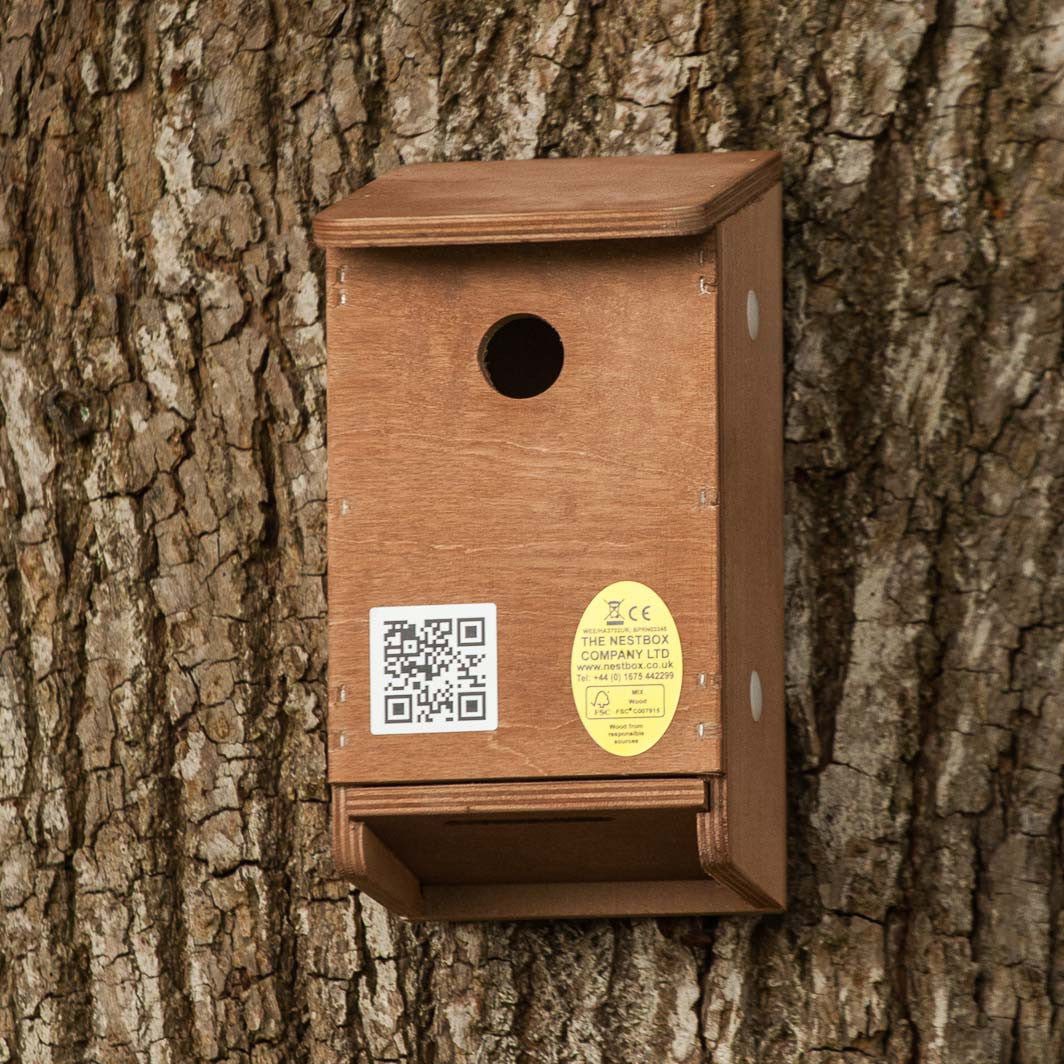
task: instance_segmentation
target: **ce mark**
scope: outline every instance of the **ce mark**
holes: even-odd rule
[[[645,622],[650,620],[649,612],[652,606],[647,605],[642,607],[636,606],[631,606],[627,612],[630,620],[634,621],[638,620],[640,616]]]

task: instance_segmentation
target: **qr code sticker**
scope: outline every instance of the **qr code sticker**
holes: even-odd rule
[[[370,717],[372,735],[495,730],[497,726],[497,670],[496,607],[492,603],[375,607],[370,610]]]

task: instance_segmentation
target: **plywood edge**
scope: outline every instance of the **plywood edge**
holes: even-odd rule
[[[707,805],[706,782],[701,776],[653,779],[567,780],[360,786],[334,786],[334,800],[348,810],[351,817],[366,818],[376,816],[445,816],[542,813],[551,814],[607,810],[671,809],[705,809]]]
[[[352,881],[357,887],[393,911],[411,918],[416,918],[423,912],[424,903],[420,883],[410,870],[377,836],[368,825],[349,816],[342,794],[333,794],[333,860],[337,874]]]
[[[609,238],[675,237],[696,234],[706,229],[706,211],[700,204],[681,207],[665,207],[637,212],[597,212],[496,215],[488,219],[466,217],[394,218],[314,220],[314,240],[320,247],[389,247],[591,240]]]
[[[762,888],[736,863],[730,842],[726,779],[718,779],[711,783],[710,810],[696,815],[696,824],[699,858],[701,866],[706,875],[725,885],[746,901],[752,909],[761,912],[780,912],[785,906],[785,897],[775,897]]]
[[[625,209],[552,211],[546,208],[523,212],[486,214],[372,217],[350,214],[343,202],[316,215],[312,225],[315,243],[322,248],[419,246],[592,240],[599,239],[680,237],[704,233],[780,180],[783,165],[779,153],[766,153],[762,161],[747,174],[711,198],[689,203]]]

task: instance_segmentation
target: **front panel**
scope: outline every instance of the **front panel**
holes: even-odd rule
[[[710,773],[720,770],[720,721],[715,296],[711,234],[706,238],[444,248],[330,250],[328,259],[330,779],[333,783],[468,780]],[[577,713],[571,682],[571,656],[579,622],[595,596],[617,580],[642,583],[658,594],[674,618],[684,663],[675,718],[650,748],[628,757],[594,741]],[[512,398],[495,391],[478,356],[482,341],[499,322],[516,315],[537,315],[556,330],[565,354],[558,380],[534,398]],[[434,682],[453,702],[453,728],[413,693],[408,706],[394,690],[384,717],[380,680],[398,660],[417,682],[419,664],[439,672],[442,652],[419,607],[440,607],[449,629],[451,663]],[[377,716],[371,712],[371,610],[401,658],[377,660]],[[493,707],[463,689],[472,671],[480,682],[492,654],[496,678]],[[625,601],[601,606],[632,626],[645,604]],[[481,654],[494,620],[495,648]]]

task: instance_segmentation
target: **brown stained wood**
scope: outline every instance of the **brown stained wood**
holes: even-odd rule
[[[355,836],[351,829],[352,818],[348,812],[345,789],[341,787],[330,788],[330,811],[333,867],[337,874],[344,877],[351,877],[359,871],[358,855],[355,846]]]
[[[532,919],[546,917],[627,916],[720,912],[772,911],[776,906],[723,864],[720,879],[696,879],[704,863],[702,825],[707,814],[644,813],[618,817],[614,831],[628,837],[627,847],[619,850],[601,838],[603,820],[574,824],[544,819],[537,827],[526,821],[518,825],[471,825],[470,831],[447,838],[454,825],[412,818],[342,819],[335,828],[342,836],[334,845],[339,870],[375,899],[407,918],[429,920]],[[420,864],[432,869],[433,882],[416,877],[410,869]],[[576,872],[576,879],[550,878]],[[595,880],[595,871],[613,878]],[[655,878],[637,878],[650,872]]]
[[[521,782],[490,784],[334,788],[334,829],[337,869],[374,897],[403,915],[415,918],[489,919],[503,910],[508,918],[574,914],[573,902],[565,899],[562,888],[594,883],[599,906],[579,915],[637,915],[644,912],[688,912],[691,904],[713,904],[716,911],[777,911],[781,905],[734,865],[729,844],[728,808],[723,777],[712,777],[709,796],[702,779]],[[501,911],[494,901],[477,910],[487,899],[486,890],[501,884],[538,886],[548,893],[537,895],[516,888]],[[714,891],[692,889],[700,874],[716,882]]]
[[[736,866],[731,846],[734,828],[729,821],[729,808],[727,800],[728,781],[726,777],[713,777],[709,782],[711,796],[710,809],[696,816],[697,841],[701,869],[708,876],[728,886],[759,912],[781,911],[785,906],[785,899],[770,895]],[[775,841],[762,836],[761,845],[771,844]]]
[[[706,782],[700,778],[664,779],[554,780],[539,782],[473,783],[463,784],[359,787],[339,786],[334,788],[335,800],[354,816],[361,818],[402,815],[410,817],[552,813],[559,814],[584,811],[654,809],[704,809],[707,803]]]
[[[316,216],[313,235],[319,246],[345,248],[360,246],[503,243],[519,241],[568,241],[600,238],[684,236],[702,233],[781,178],[781,160],[777,152],[739,152],[656,156],[473,162],[411,165],[393,170]]]
[[[339,866],[387,904],[419,887],[692,881],[705,874],[760,911],[785,903],[783,774],[779,190],[777,186],[705,236],[472,247],[330,248],[327,256],[329,328],[330,782],[335,786]],[[499,713],[497,730],[374,735],[369,728],[368,618],[372,608],[492,602],[498,622]],[[644,582],[668,604],[683,646],[684,672],[676,718],[653,748],[621,759],[594,744],[580,722],[569,690],[570,654],[578,620],[599,591],[620,579]],[[549,321],[565,348],[558,381],[531,399],[510,399],[494,390],[478,357],[493,326],[523,313]],[[525,203],[545,170],[513,163],[486,183],[484,167],[436,167],[437,184],[377,183],[377,212],[415,200],[409,215],[422,219],[491,189],[486,219],[499,221],[499,202]],[[562,169],[576,176],[561,201],[586,213],[587,175],[621,172],[594,164]],[[756,666],[764,683],[766,719],[755,725],[740,690]],[[619,199],[633,205],[652,164],[643,159]],[[748,287],[761,301],[757,336],[746,335]],[[699,171],[663,162],[657,178]],[[419,896],[401,911],[433,911]]]
[[[755,913],[758,908],[726,884],[706,879],[635,881],[461,884],[425,885],[418,896],[377,893],[372,885],[360,887],[368,894],[406,918],[421,921],[459,921],[463,922],[621,917],[677,916],[707,913]]]
[[[720,464],[724,758],[727,825],[727,860],[737,875],[754,884],[779,906],[786,898],[786,797],[783,635],[783,512],[782,417],[781,194],[778,186],[718,227],[719,298]],[[751,712],[750,678],[756,669],[763,691],[762,717],[756,722]],[[759,326],[755,340],[749,334],[747,302],[750,290],[757,294]]]
[[[617,809],[575,813],[421,817],[395,816],[369,818],[370,827],[424,885],[452,883],[628,881],[651,879],[696,879],[704,873],[698,847],[696,811],[669,809]]]
[[[366,821],[347,800],[355,789],[334,789],[336,869],[377,900],[407,918],[468,920],[725,912],[775,911],[779,905],[733,868],[726,846],[726,822],[709,812],[614,808],[612,815],[583,818],[543,815],[514,818],[497,813],[463,823],[444,812],[437,816],[368,812]],[[567,807],[563,798],[554,813]],[[530,801],[527,814],[539,809]],[[580,804],[594,809],[593,799]],[[696,879],[701,871],[712,878]]]
[[[463,921],[486,920],[563,919],[569,918],[680,915],[707,913],[749,913],[755,910],[747,901],[724,884],[706,880],[671,881],[653,880],[642,882],[564,883],[533,883],[449,886],[445,885],[426,887],[422,919]]]
[[[395,911],[410,916],[419,916],[423,907],[421,888],[417,879],[404,864],[367,824],[352,820],[346,827],[350,839],[344,851],[349,860],[343,871],[358,887]]]
[[[706,808],[706,787],[702,779],[670,780],[553,781],[548,783],[475,784],[428,787],[337,788],[339,803],[351,819],[366,822],[423,884],[627,880],[696,877],[701,871],[695,831],[695,813]],[[388,792],[404,792],[395,800]]]
[[[705,889],[691,894],[689,890],[706,868],[701,822],[708,816],[706,785],[703,779],[621,780],[457,784],[432,786],[334,787],[334,804],[337,868],[374,897],[407,916],[437,918],[447,914],[431,900],[436,889],[470,891],[483,902],[483,888],[500,884],[534,884],[559,890],[550,897],[556,916],[572,911],[559,885],[613,883],[619,892],[603,891],[597,915],[688,911],[689,900],[660,901],[658,888],[667,886],[668,898],[682,882],[681,899],[699,897],[704,905],[710,896]],[[742,900],[737,906],[764,905],[766,900],[740,879],[735,883],[726,864],[718,863],[722,877]],[[507,914],[517,918],[548,914],[533,903],[535,896],[518,891],[508,904]],[[474,908],[461,909],[461,918],[485,919],[498,910],[494,902],[478,914]],[[644,892],[632,893],[629,883],[655,883]],[[717,897],[715,903],[732,909],[737,902]],[[447,905],[455,906],[464,894],[451,894]]]
[[[710,773],[720,770],[716,483],[715,342],[711,252],[702,238],[496,247],[329,251],[329,780],[339,783]],[[498,608],[499,728],[493,732],[374,737],[368,727],[368,610],[375,606],[494,601]],[[622,759],[597,747],[584,730],[570,694],[569,659],[577,623],[593,595],[620,578],[641,581],[661,595],[673,614],[683,646],[686,671],[673,725],[652,750]],[[557,329],[565,346],[565,363],[556,385],[534,399],[516,400],[499,395],[485,380],[476,357],[482,336],[501,318],[521,312],[541,315]]]

